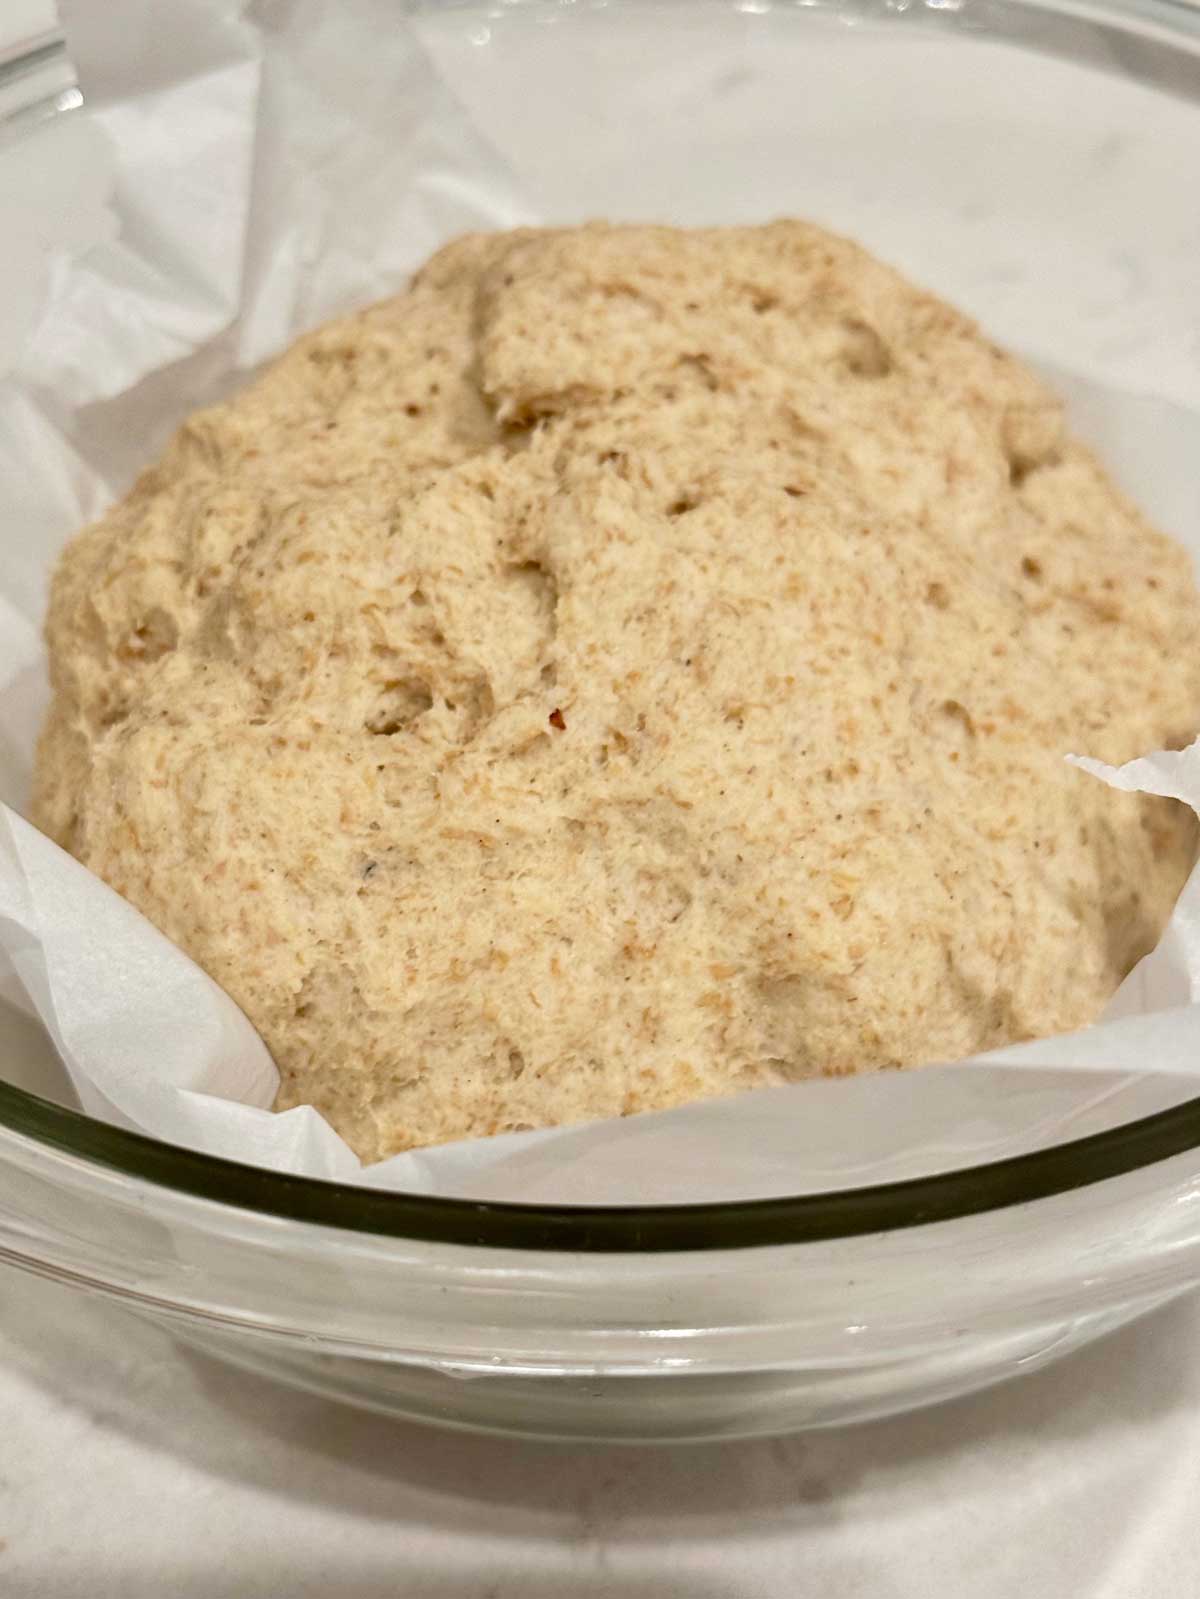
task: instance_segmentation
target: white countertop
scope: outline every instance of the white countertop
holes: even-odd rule
[[[1200,1299],[1189,1298],[1040,1374],[934,1410],[854,1429],[753,1443],[648,1449],[520,1444],[419,1429],[297,1394],[176,1349],[162,1333],[109,1306],[7,1270],[0,1275],[0,1594],[9,1599],[541,1599],[593,1594],[611,1599],[1015,1599],[1184,1599],[1200,1590]]]

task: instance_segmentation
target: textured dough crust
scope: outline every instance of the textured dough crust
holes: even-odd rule
[[[843,240],[801,223],[701,231],[607,226],[465,238],[437,254],[406,293],[316,331],[230,402],[195,415],[122,503],[73,542],[58,568],[47,626],[55,696],[38,755],[38,822],[143,911],[227,988],[262,1033],[282,1072],[279,1105],[315,1104],[366,1160],[440,1140],[653,1108],[769,1082],[942,1059],[1091,1022],[1131,963],[1155,942],[1193,858],[1193,825],[1180,806],[1114,792],[1063,763],[1073,749],[1114,762],[1191,738],[1199,722],[1198,603],[1185,555],[1146,523],[1063,426],[1057,399],[962,316]]]

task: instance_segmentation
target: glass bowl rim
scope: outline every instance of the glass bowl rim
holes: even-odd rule
[[[254,1213],[263,1218],[425,1243],[513,1250],[598,1254],[638,1254],[741,1249],[826,1242],[952,1221],[1053,1197],[1125,1175],[1200,1148],[1200,1097],[1113,1128],[1047,1148],[927,1176],[795,1196],[707,1203],[603,1206],[498,1202],[397,1192],[285,1173],[203,1153],[114,1126],[0,1081],[0,1127],[49,1151],[206,1202]]]
[[[733,1249],[829,1241],[949,1221],[1045,1199],[1125,1175],[1200,1149],[1200,1098],[1104,1131],[1025,1154],[917,1178],[790,1197],[697,1204],[616,1207],[484,1202],[387,1191],[281,1173],[184,1148],[105,1123],[0,1080],[0,1130],[37,1144],[42,1154],[66,1157],[194,1198],[275,1219],[429,1243],[522,1250],[622,1254]],[[1200,39],[1200,5],[1194,0],[1003,0],[1002,10],[1044,12],[1158,38],[1195,57]],[[432,10],[428,0],[404,0],[409,14]],[[452,10],[471,10],[479,0],[450,0]],[[513,13],[531,7],[530,0],[506,0]],[[813,9],[837,13],[837,0],[825,0]],[[885,20],[903,21],[898,6]],[[931,0],[918,0],[914,11],[925,10]]]

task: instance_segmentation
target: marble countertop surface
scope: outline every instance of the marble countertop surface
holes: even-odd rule
[[[973,1599],[1177,1599],[1200,1592],[1200,1299],[1188,1297],[1041,1374],[905,1418],[788,1439],[662,1449],[521,1444],[412,1427],[302,1395],[182,1351],[157,1329],[103,1303],[5,1269],[0,1275],[0,1594],[10,1599],[552,1599],[568,1594],[640,1599],[921,1599],[941,1594]]]

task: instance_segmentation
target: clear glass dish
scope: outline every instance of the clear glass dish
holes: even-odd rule
[[[947,1397],[1038,1365],[1200,1282],[1200,1101],[1009,1160],[902,1182],[735,1204],[631,1209],[499,1205],[383,1193],[288,1177],[191,1153],[90,1120],[23,1087],[30,1035],[0,1012],[0,1259],[120,1299],[212,1353],[326,1394],[444,1424],[534,1435],[648,1440],[746,1435],[865,1419]],[[848,231],[982,317],[999,340],[1200,409],[1200,205],[1200,10],[1179,0],[1037,5],[1011,0],[823,4],[509,0],[509,4],[395,6],[418,27],[431,59],[498,151],[519,154],[542,215],[740,221],[793,212]],[[664,72],[688,80],[664,109]],[[695,175],[680,193],[680,159]]]

